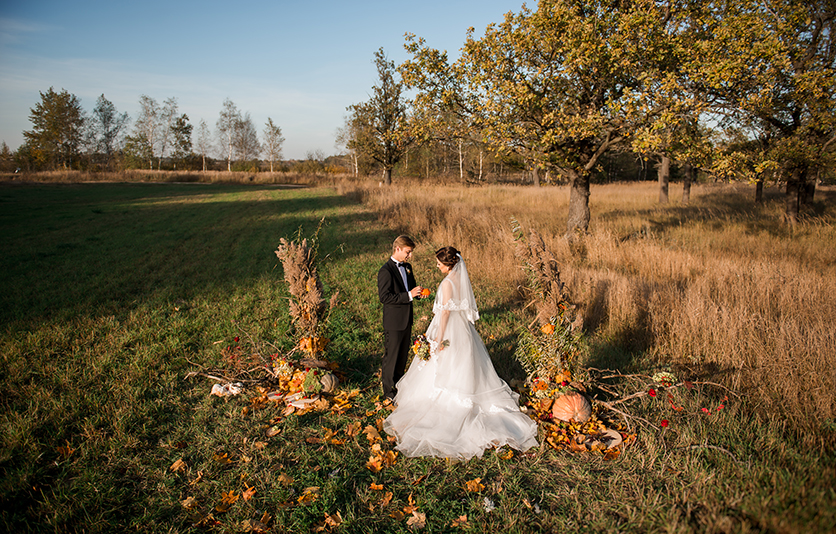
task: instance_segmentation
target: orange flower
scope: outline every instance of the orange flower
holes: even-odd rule
[[[551,323],[547,323],[541,327],[541,332],[548,335],[553,334],[555,330],[555,326]]]

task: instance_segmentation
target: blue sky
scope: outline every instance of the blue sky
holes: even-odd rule
[[[213,130],[224,99],[229,97],[243,113],[249,112],[260,133],[268,116],[283,129],[285,158],[302,158],[318,149],[328,155],[335,153],[334,132],[343,124],[347,106],[367,100],[377,79],[372,55],[380,46],[396,64],[408,58],[403,48],[405,32],[424,37],[431,47],[448,50],[452,59],[457,57],[470,26],[480,36],[489,23],[500,22],[507,11],[519,11],[523,0],[327,1],[323,0],[204,2],[174,0],[134,2],[115,0],[0,0],[0,138],[14,150],[23,142],[22,131],[30,129],[29,112],[40,100],[39,91],[64,89],[77,96],[88,113],[101,93],[116,105],[117,110],[136,117],[140,95],[146,94],[160,102],[176,96],[180,112],[188,115],[195,129],[202,118]]]

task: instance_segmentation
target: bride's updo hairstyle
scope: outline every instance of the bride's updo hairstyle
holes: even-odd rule
[[[438,260],[444,265],[452,269],[459,261],[459,251],[453,247],[448,246],[440,249],[436,251],[435,255]]]

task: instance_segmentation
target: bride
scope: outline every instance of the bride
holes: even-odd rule
[[[524,451],[536,445],[537,424],[519,410],[518,397],[495,372],[486,348],[473,325],[479,316],[465,262],[454,247],[444,247],[436,252],[437,266],[446,276],[439,286],[433,307],[434,317],[425,335],[430,345],[430,357],[427,361],[416,357],[407,372],[397,384],[396,409],[384,422],[384,430],[398,439],[397,449],[408,457],[429,456],[465,459],[482,455],[486,448],[506,445]]]

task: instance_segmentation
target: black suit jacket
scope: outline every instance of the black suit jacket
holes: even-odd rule
[[[378,273],[378,287],[379,299],[383,307],[383,324],[384,330],[405,330],[411,326],[413,321],[413,311],[412,304],[408,292],[417,285],[412,272],[412,268],[409,263],[405,263],[408,287],[404,287],[402,277],[396,263],[390,258],[380,269]]]

